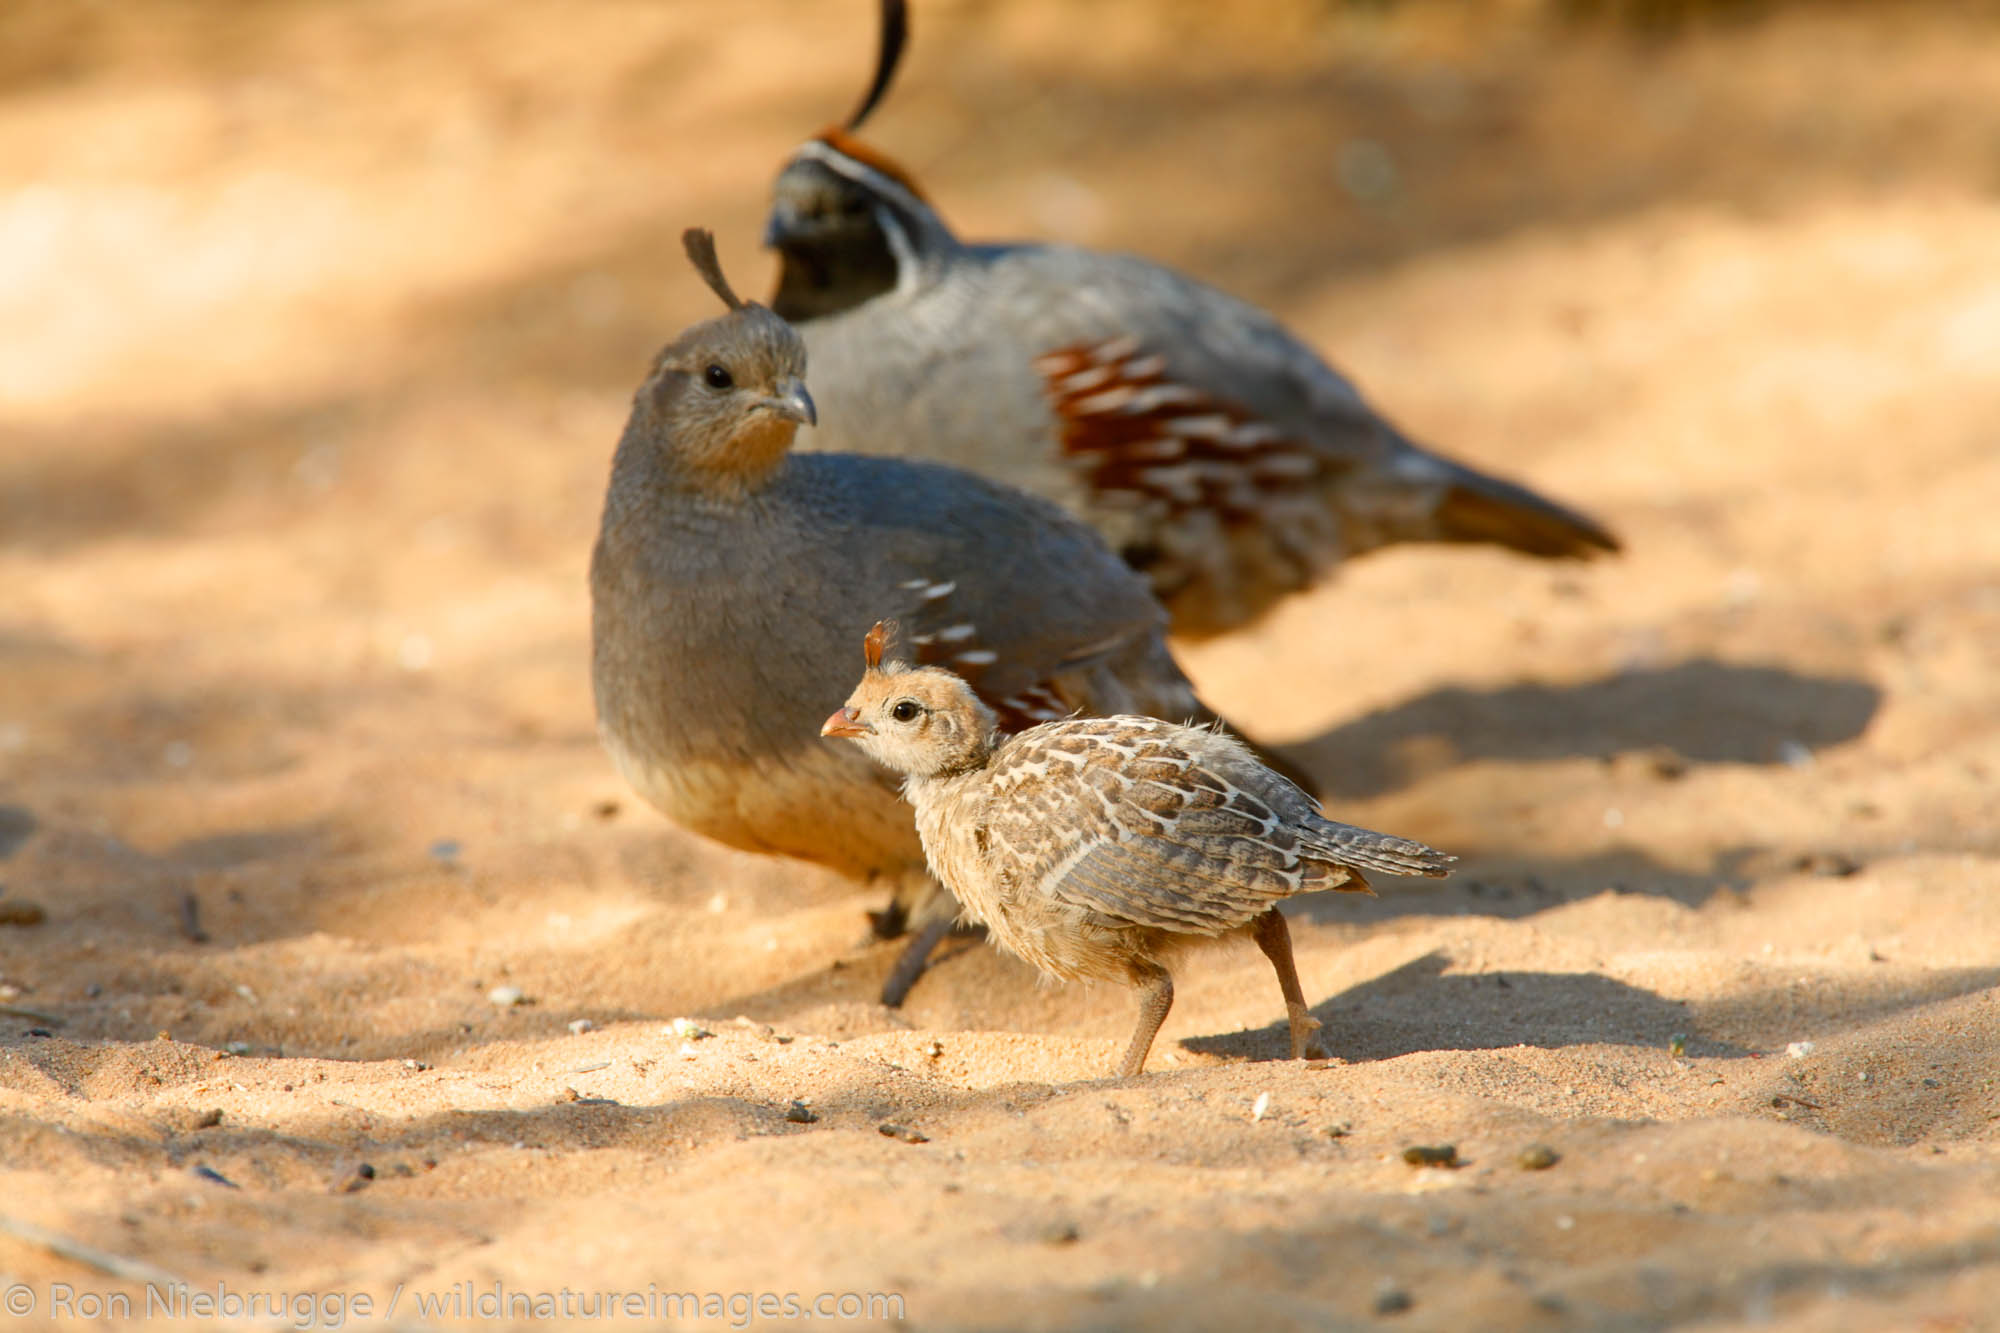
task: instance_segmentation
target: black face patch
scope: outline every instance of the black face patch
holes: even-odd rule
[[[878,202],[863,185],[841,175],[823,163],[798,158],[780,175],[766,235],[767,242],[779,252],[781,263],[779,286],[771,304],[774,311],[786,320],[803,321],[842,313],[895,289],[899,275],[897,259],[878,212]]]

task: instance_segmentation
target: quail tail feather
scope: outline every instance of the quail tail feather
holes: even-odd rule
[[[1622,550],[1618,538],[1592,518],[1549,500],[1524,487],[1439,458],[1450,471],[1449,484],[1431,516],[1432,530],[1425,536],[1438,541],[1497,544],[1528,555],[1545,558],[1586,558]]]
[[[1416,841],[1317,818],[1302,841],[1303,849],[1354,869],[1406,876],[1444,877],[1457,858]]]

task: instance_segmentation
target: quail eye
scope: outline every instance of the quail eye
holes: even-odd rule
[[[720,364],[710,363],[704,371],[704,381],[711,389],[724,390],[733,386],[733,378],[728,370]]]
[[[912,700],[906,699],[899,701],[892,706],[890,714],[893,719],[902,723],[907,723],[915,720],[922,710],[918,704]]]

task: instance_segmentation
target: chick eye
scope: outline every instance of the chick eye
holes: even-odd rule
[[[907,723],[916,719],[922,711],[919,705],[912,700],[906,699],[899,701],[892,706],[890,714],[893,719],[902,723]]]
[[[733,386],[733,378],[728,370],[720,364],[710,363],[704,371],[704,381],[711,389],[724,390]]]

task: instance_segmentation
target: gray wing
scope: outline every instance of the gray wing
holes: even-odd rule
[[[800,455],[790,461],[788,481],[853,551],[845,570],[832,573],[845,587],[838,604],[857,618],[851,637],[858,657],[862,633],[877,619],[896,620],[898,655],[952,670],[967,679],[1011,731],[1074,712],[1157,711],[1189,717],[1198,707],[1191,688],[1165,648],[1166,614],[1145,583],[1088,527],[1052,503],[962,471],[917,461],[846,455]]]
[[[1244,925],[1284,897],[1321,889],[1367,890],[1361,868],[1440,875],[1449,859],[1419,844],[1321,820],[1302,791],[1257,763],[1227,736],[1133,718],[1065,721],[1037,728],[1004,745],[990,771],[987,834],[995,863],[1020,891],[1042,894],[1116,922],[1183,933],[1216,934]]]

